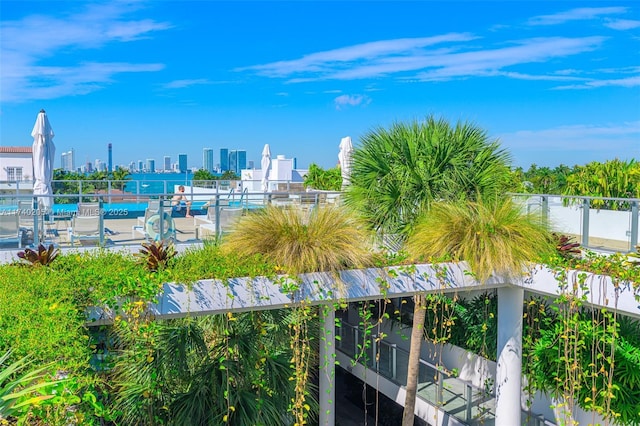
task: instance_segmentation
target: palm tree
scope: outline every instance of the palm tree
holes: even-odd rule
[[[224,315],[168,321],[154,324],[158,331],[153,334],[154,343],[145,350],[139,337],[120,331],[119,340],[127,346],[119,355],[109,381],[113,386],[119,425],[147,425],[162,424],[216,426],[221,424],[238,425],[260,424],[277,426],[288,423],[287,415],[282,408],[289,404],[294,395],[289,379],[290,374],[289,361],[291,357],[290,343],[287,338],[287,328],[291,319],[287,310],[249,312],[229,317]]]
[[[459,122],[453,127],[447,121],[429,116],[425,120],[408,123],[395,123],[389,129],[379,128],[371,131],[362,138],[362,144],[353,152],[351,182],[344,200],[365,217],[373,229],[384,234],[409,235],[419,215],[426,210],[432,202],[439,200],[476,200],[480,197],[487,200],[496,199],[510,184],[509,154],[501,149],[497,141],[490,139],[485,131],[472,124]],[[426,311],[425,298],[417,294],[414,298],[414,325],[411,344],[410,367],[417,371],[422,331]],[[410,407],[405,409],[405,423],[413,420],[413,407],[415,403],[415,379],[417,374],[408,373],[407,397]]]
[[[443,119],[436,120],[432,115],[423,120],[406,123],[395,123],[389,129],[379,128],[371,131],[362,138],[361,146],[353,150],[351,183],[347,190],[346,203],[361,212],[373,228],[384,233],[409,233],[419,213],[433,200],[455,200],[459,199],[474,200],[481,196],[486,199],[495,198],[509,183],[508,153],[501,149],[497,141],[490,139],[485,131],[473,124],[458,122],[454,127]]]
[[[406,250],[415,256],[424,258],[450,256],[457,260],[464,260],[479,281],[484,283],[492,274],[507,278],[522,275],[528,263],[539,258],[540,254],[552,250],[548,228],[539,219],[525,214],[508,197],[500,200],[469,202],[441,202],[433,203],[430,209],[420,220],[406,242]],[[424,309],[421,305],[414,318],[408,370],[407,391],[403,421],[403,425],[412,425],[419,364],[416,357],[419,353],[421,342],[421,329],[424,323]]]
[[[120,167],[116,167],[111,173],[110,178],[115,181],[113,185],[116,189],[123,190],[126,185],[126,181],[131,180],[131,174],[129,170],[125,168]]]

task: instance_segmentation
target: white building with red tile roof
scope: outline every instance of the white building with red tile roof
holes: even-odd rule
[[[18,185],[20,190],[32,191],[33,169],[32,146],[0,146],[0,191],[5,192],[15,192]]]

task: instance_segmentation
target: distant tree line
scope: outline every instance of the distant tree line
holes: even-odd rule
[[[567,195],[613,198],[640,198],[640,163],[634,159],[627,161],[616,159],[603,162],[591,162],[585,165],[576,165],[571,168],[564,164],[552,169],[548,167],[539,167],[533,163],[526,172],[521,168],[512,169],[512,192]],[[596,208],[617,209],[622,207],[622,202],[594,200],[592,204]]]
[[[521,167],[511,169],[510,180],[505,189],[509,192],[539,194],[568,195],[613,198],[640,198],[640,162],[633,159],[628,161],[616,159],[603,162],[591,162],[585,165],[575,165],[571,167],[562,164],[554,168],[542,167],[532,164],[526,171]],[[341,190],[342,179],[339,167],[324,169],[312,163],[304,181],[304,186],[322,190]],[[621,203],[594,200],[593,206],[599,208],[616,209],[621,207]]]

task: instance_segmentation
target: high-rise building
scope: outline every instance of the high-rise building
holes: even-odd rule
[[[165,172],[171,171],[172,167],[171,164],[171,160],[170,156],[164,156],[164,164],[163,168]]]
[[[253,160],[249,160],[248,163],[248,167],[246,168],[250,169],[254,169],[254,162]]]
[[[233,171],[234,173],[237,168],[237,151],[235,150],[230,150],[228,153],[228,166],[227,170],[229,171]]]
[[[229,165],[229,150],[226,148],[221,148],[220,151],[220,171],[223,172],[230,170]]]
[[[107,170],[107,166],[102,160],[98,159],[97,158],[94,162],[94,167],[96,171],[105,171]]]
[[[221,166],[221,171],[232,171],[236,174],[240,176],[242,169],[246,169],[247,162],[246,157],[246,150],[228,150],[228,161],[226,169]],[[221,157],[221,164],[225,158]],[[221,149],[221,156],[222,154],[223,149]],[[227,151],[226,149],[223,150]]]
[[[246,150],[238,150],[237,153],[237,166],[235,172],[238,176],[240,176],[242,170],[247,168],[247,157]]]
[[[74,151],[72,148],[70,151],[64,152],[61,155],[61,168],[66,171],[75,172],[75,164]]]
[[[138,160],[138,165],[137,170],[140,174],[141,173],[144,171],[144,164],[142,160]]]
[[[207,171],[212,173],[214,170],[214,160],[213,149],[209,148],[204,148],[203,151],[203,169]]]
[[[187,154],[179,154],[178,157],[178,168],[180,173],[184,173],[188,170],[187,161]]]
[[[146,171],[149,173],[155,173],[155,160],[153,159],[147,159],[146,162]]]
[[[113,170],[112,151],[112,143],[108,143],[108,161],[107,170],[110,174]]]
[[[129,170],[132,174],[135,170],[136,172],[136,166],[134,161],[131,161],[129,165]]]

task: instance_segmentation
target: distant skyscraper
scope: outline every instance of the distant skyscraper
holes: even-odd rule
[[[134,161],[131,161],[129,165],[129,170],[132,174],[135,170],[135,166],[136,166]]]
[[[108,143],[108,166],[107,170],[110,174],[113,170],[112,153],[112,143]]]
[[[144,171],[144,164],[142,160],[138,160],[138,166],[137,171],[140,173]]]
[[[147,159],[146,161],[147,165],[146,170],[148,173],[155,173],[155,160],[153,159]]]
[[[237,151],[235,150],[230,150],[228,153],[228,165],[227,170],[232,172],[233,170],[234,174],[237,167]]]
[[[187,154],[179,154],[178,157],[178,168],[180,173],[184,173],[188,170],[187,161]]]
[[[237,151],[237,155],[238,161],[236,171],[235,171],[238,176],[240,176],[242,170],[247,168],[247,158],[246,151],[244,150],[239,150]]]
[[[233,171],[235,174],[240,175],[242,169],[246,169],[246,150],[230,150],[228,156],[228,170]]]
[[[93,164],[94,168],[95,171],[99,171],[106,172],[107,170],[107,163],[104,161],[100,159],[96,159]]]
[[[220,171],[223,172],[230,170],[229,165],[229,150],[226,148],[221,148],[220,151]]]
[[[170,156],[164,156],[164,168],[163,166],[164,171],[171,171],[172,167],[171,166],[171,160]]]
[[[254,169],[254,162],[255,161],[252,160],[248,161],[248,167],[246,168],[250,169]]]
[[[203,151],[203,169],[207,171],[212,172],[214,171],[214,158],[213,149],[209,148],[204,148]]]
[[[73,172],[75,171],[75,164],[74,151],[72,148],[70,151],[64,152],[61,155],[61,166],[63,170]]]

